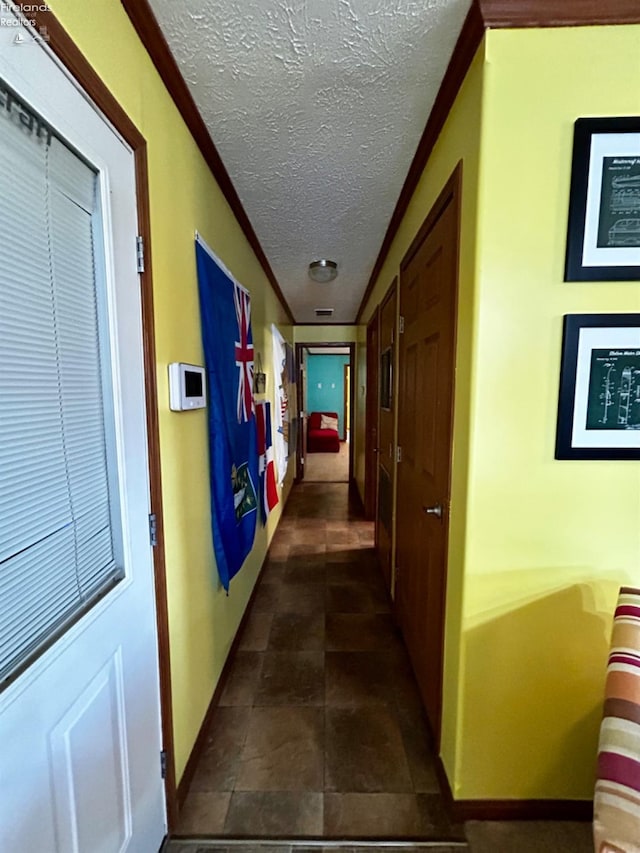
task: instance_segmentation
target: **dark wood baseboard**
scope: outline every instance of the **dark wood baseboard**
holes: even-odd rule
[[[566,820],[590,822],[593,818],[593,802],[585,800],[552,800],[540,799],[518,800],[513,799],[495,800],[488,799],[460,800],[454,799],[446,772],[441,757],[437,756],[436,765],[438,779],[446,808],[452,820],[456,822],[463,822],[471,820],[491,821],[540,820]]]
[[[255,596],[257,592],[262,574],[269,557],[269,550],[268,548],[255,584],[229,651],[219,679],[210,702],[180,781],[177,787],[177,796],[178,816],[182,809],[200,759],[206,747],[207,735],[214,714],[229,677],[232,666],[232,662],[237,651]]]
[[[593,801],[573,800],[459,800],[454,803],[453,817],[457,821],[462,822],[471,820],[486,821],[514,821],[519,820],[544,821],[571,821],[590,822],[593,818]]]

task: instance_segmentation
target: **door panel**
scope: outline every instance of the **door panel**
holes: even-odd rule
[[[402,451],[402,460],[398,467],[397,517],[398,521],[397,561],[398,566],[397,597],[398,615],[433,733],[439,743],[441,718],[443,653],[446,594],[446,561],[449,508],[453,400],[455,319],[457,288],[459,186],[460,174],[458,169],[437,202],[402,264],[400,284],[400,313],[404,320],[404,334],[400,336],[400,398],[398,428],[398,442]]]
[[[421,374],[421,386],[418,390],[418,397],[422,405],[420,421],[421,438],[416,448],[416,461],[421,470],[423,476],[434,477],[436,472],[436,430],[437,402],[435,396],[429,390],[437,387],[438,365],[438,341],[436,337],[422,342],[421,347],[421,352],[418,356],[418,361],[422,365]]]
[[[145,407],[140,286],[136,271],[135,238],[137,231],[136,178],[133,154],[41,45],[12,46],[15,28],[0,28],[0,76],[99,172],[101,226],[96,229],[96,286],[106,306],[113,383],[104,407],[112,409],[117,463],[110,472],[119,497],[124,579],[0,694],[0,849],[5,853],[39,850],[49,853],[156,853],[166,830],[164,791],[160,773],[161,737],[158,662],[152,556],[149,540],[149,481]],[[18,236],[29,245],[28,233]]]
[[[123,734],[126,730],[125,706],[121,650],[118,650],[70,706],[50,735],[50,744],[55,795],[55,821],[62,849],[73,850],[122,850],[131,834],[132,816],[131,790],[127,762],[128,756]],[[99,758],[99,770],[101,777],[101,801],[99,814],[95,815],[91,805],[95,783],[93,778],[98,762],[88,762],[86,757],[94,751],[96,730],[104,733]]]
[[[392,505],[395,474],[395,430],[394,417],[396,389],[395,384],[395,349],[397,298],[396,282],[394,280],[380,307],[379,340],[379,362],[380,370],[388,369],[389,374],[387,378],[390,399],[386,400],[380,398],[378,421],[379,436],[378,443],[378,478],[380,489],[385,488],[385,501],[380,506],[376,538],[379,561],[385,578],[387,587],[391,592],[392,580],[392,555],[393,521]],[[386,359],[381,357],[386,353]]]

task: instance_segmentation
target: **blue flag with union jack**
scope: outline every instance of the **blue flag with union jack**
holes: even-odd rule
[[[203,343],[208,384],[211,511],[213,541],[218,571],[222,585],[228,591],[230,580],[240,569],[253,544],[257,517],[258,456],[253,391],[254,358],[251,325],[251,304],[249,292],[238,284],[199,237],[196,241],[196,253]]]

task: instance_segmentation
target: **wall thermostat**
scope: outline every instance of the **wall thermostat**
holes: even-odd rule
[[[184,363],[170,363],[169,369],[170,410],[175,411],[183,411],[197,409],[206,407],[206,392],[205,369],[202,367]]]

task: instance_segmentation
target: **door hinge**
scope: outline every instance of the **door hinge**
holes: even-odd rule
[[[145,269],[144,254],[144,242],[142,236],[138,235],[136,238],[136,247],[137,269],[137,273],[143,273]]]
[[[400,334],[404,334],[405,328],[405,321],[404,316],[400,315],[399,320],[399,332]]]
[[[398,463],[402,462],[402,450],[401,446],[398,446],[396,452],[396,462]]]
[[[160,754],[160,760],[161,778],[166,780],[167,774],[167,754],[165,750],[162,750]]]
[[[158,543],[157,538],[157,519],[155,513],[150,513],[148,517],[149,519],[149,527],[150,543],[152,547],[156,547]]]

